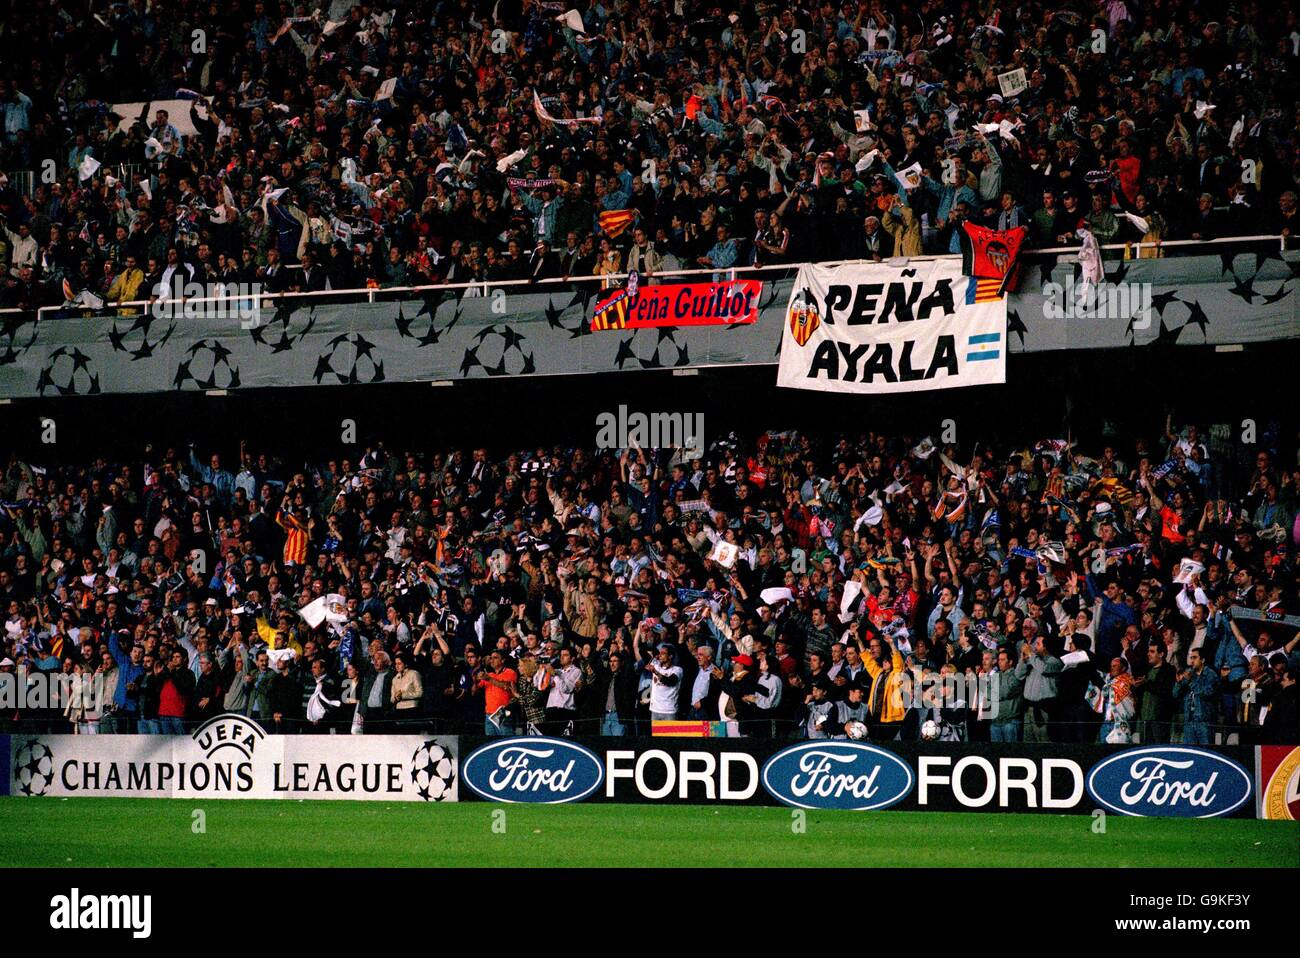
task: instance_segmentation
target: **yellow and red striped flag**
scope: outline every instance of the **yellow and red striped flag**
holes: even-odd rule
[[[599,213],[598,220],[601,230],[610,238],[615,238],[627,229],[635,219],[637,213],[633,210],[626,209],[624,210],[610,210]]]

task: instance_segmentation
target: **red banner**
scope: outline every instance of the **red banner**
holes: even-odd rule
[[[748,279],[716,283],[647,285],[642,281],[632,295],[622,288],[610,291],[595,307],[593,329],[630,329],[672,326],[699,326],[749,324],[757,321],[762,282]]]

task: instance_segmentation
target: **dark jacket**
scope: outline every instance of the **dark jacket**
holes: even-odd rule
[[[363,680],[358,700],[358,711],[363,717],[382,719],[388,717],[392,710],[390,698],[392,677],[393,673],[391,669],[381,673],[369,672]],[[382,704],[377,715],[368,705],[372,689],[377,681],[382,684]]]
[[[216,668],[208,675],[200,675],[194,687],[194,696],[191,700],[194,713],[196,719],[211,719],[213,715],[220,715],[225,709],[226,683]],[[208,699],[208,706],[202,706],[198,704],[203,699]]]
[[[292,669],[286,673],[277,672],[272,681],[270,698],[272,714],[280,714],[283,719],[301,718],[303,701],[300,681]]]
[[[605,671],[614,686],[614,699],[619,721],[623,723],[631,723],[636,719],[638,700],[638,679],[635,670],[625,662],[618,672]],[[601,697],[602,709],[608,686]]]

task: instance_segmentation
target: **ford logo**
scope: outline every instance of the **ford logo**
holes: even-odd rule
[[[1239,808],[1252,796],[1251,774],[1236,762],[1222,755],[1198,748],[1170,746],[1151,746],[1125,750],[1096,763],[1087,776],[1087,789],[1093,799],[1109,810],[1130,816],[1204,818],[1227,815]]]
[[[462,782],[475,793],[488,800],[509,803],[557,804],[582,800],[596,790],[604,780],[604,768],[601,759],[587,748],[565,740],[540,737],[516,737],[503,739],[479,747],[461,765]]]
[[[853,742],[824,740],[799,744],[783,750],[767,761],[762,770],[762,783],[770,795],[787,805],[810,809],[870,810],[886,808],[906,798],[913,790],[914,776],[909,765],[892,752],[870,745]]]

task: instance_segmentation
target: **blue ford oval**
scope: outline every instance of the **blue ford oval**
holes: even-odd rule
[[[589,749],[570,741],[541,737],[511,737],[484,745],[474,751],[461,765],[462,782],[481,797],[496,802],[554,804],[583,800],[604,782],[603,761]]]
[[[1220,754],[1200,748],[1173,746],[1150,746],[1125,750],[1100,761],[1089,772],[1086,783],[1089,794],[1104,808],[1124,815],[1150,817],[1208,818],[1230,814],[1248,801],[1252,794],[1251,774],[1236,762]]]
[[[892,806],[908,796],[914,787],[914,775],[910,766],[897,755],[879,747],[852,741],[820,740],[798,744],[782,750],[767,761],[762,769],[762,783],[770,795],[787,805],[809,809],[872,810]]]

